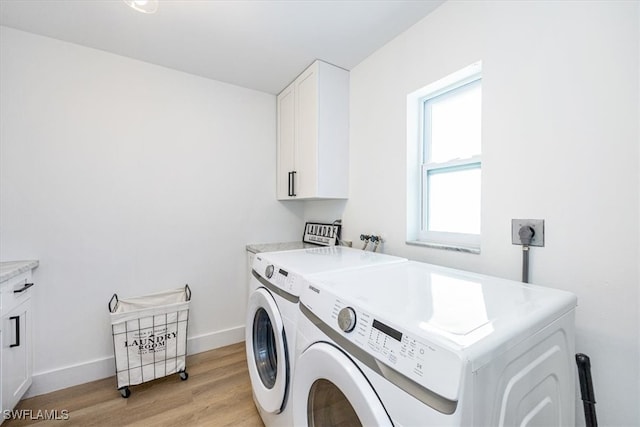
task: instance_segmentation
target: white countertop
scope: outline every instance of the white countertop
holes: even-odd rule
[[[22,261],[16,261],[0,262],[0,283],[4,282],[27,271],[31,270],[35,268],[39,265],[39,260],[24,260]]]
[[[293,242],[281,242],[271,243],[251,244],[247,244],[246,250],[253,253],[271,252],[280,251],[300,249],[310,248],[319,246],[298,241],[295,241]]]

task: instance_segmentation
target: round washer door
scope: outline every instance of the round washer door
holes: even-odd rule
[[[296,372],[293,383],[293,409],[294,425],[311,427],[327,425],[371,426],[392,426],[391,421],[378,397],[365,377],[352,360],[334,346],[326,343],[315,343],[302,353],[296,363]]]
[[[245,332],[248,369],[255,397],[258,403],[263,410],[270,413],[280,413],[286,397],[289,365],[284,327],[281,315],[273,298],[267,290],[260,288],[253,292],[249,299]]]

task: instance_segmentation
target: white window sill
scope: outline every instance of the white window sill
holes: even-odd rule
[[[461,246],[461,245],[446,244],[429,242],[413,240],[407,240],[406,244],[410,245],[417,246],[427,247],[435,249],[451,250],[451,251],[467,253],[476,254],[480,254],[480,248],[478,247]]]

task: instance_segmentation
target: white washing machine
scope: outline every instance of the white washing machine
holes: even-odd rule
[[[574,426],[575,411],[574,356],[574,316],[576,297],[568,292],[410,261],[405,263],[337,273],[310,275],[300,297],[296,357],[296,373],[293,383],[293,425],[298,426],[392,426]]]
[[[343,247],[319,247],[317,248],[257,254],[254,259],[250,284],[245,336],[248,367],[252,385],[254,401],[266,426],[292,426],[292,417],[290,401],[291,387],[295,363],[294,359],[296,323],[299,314],[298,301],[304,275],[326,271],[344,270],[384,264],[406,262],[404,258]]]

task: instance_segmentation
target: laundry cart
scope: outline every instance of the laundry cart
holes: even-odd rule
[[[189,306],[191,298],[191,291],[188,285],[184,287],[148,295],[123,299],[114,294],[108,304],[111,319],[118,389],[124,398],[128,398],[131,393],[128,386],[136,385],[176,373],[185,381],[188,377],[186,366],[186,346]]]

